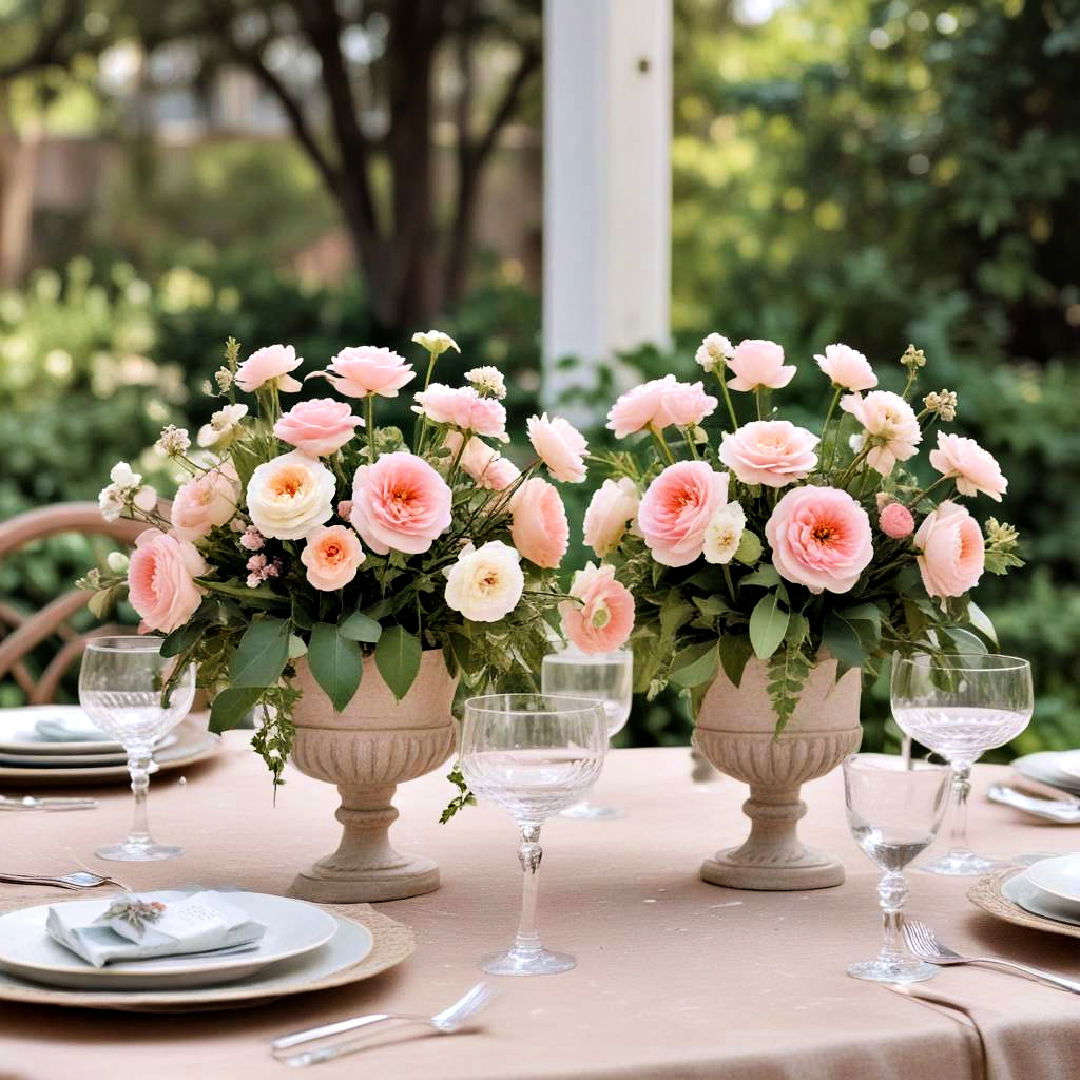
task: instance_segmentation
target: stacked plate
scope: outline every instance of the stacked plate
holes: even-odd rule
[[[1004,881],[1000,890],[1004,897],[1031,914],[1060,923],[1080,926],[1080,852],[1042,860]]]
[[[1062,751],[1046,751],[1029,754],[1015,760],[1012,765],[1024,778],[1080,795],[1080,750]]]

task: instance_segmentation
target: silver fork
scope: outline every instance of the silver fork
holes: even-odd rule
[[[1063,793],[1060,798],[1054,799],[1029,794],[1006,785],[996,784],[988,788],[987,796],[990,801],[1005,805],[1059,824],[1080,824],[1080,801]]]
[[[55,876],[29,875],[0,872],[0,882],[20,884],[51,886],[76,890],[90,889],[110,885],[128,892],[132,891],[130,887],[114,878],[89,871],[80,870],[68,874]]]
[[[968,964],[984,965],[1016,971],[1055,987],[1080,994],[1080,983],[1032,966],[992,957],[965,957],[944,945],[928,925],[916,920],[905,921],[903,928],[903,937],[910,951],[924,961],[941,966]]]
[[[273,1057],[293,1067],[303,1067],[336,1059],[364,1048],[370,1043],[368,1030],[360,1036],[318,1049],[289,1054],[283,1052],[297,1045],[391,1022],[420,1026],[429,1029],[420,1034],[453,1035],[466,1029],[468,1020],[490,1003],[496,993],[488,984],[481,982],[474,986],[458,1001],[431,1017],[407,1014],[375,1014],[349,1019],[296,1032],[274,1039],[271,1044]]]

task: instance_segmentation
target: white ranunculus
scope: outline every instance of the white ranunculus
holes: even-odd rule
[[[332,472],[318,461],[298,451],[293,451],[258,466],[254,471],[247,487],[248,512],[252,522],[263,536],[278,539],[301,539],[314,528],[325,523],[333,514],[332,503],[335,492],[335,480]]]
[[[520,556],[516,549],[500,541],[491,541],[476,549],[471,543],[463,549],[456,563],[444,570],[447,579],[445,598],[449,607],[474,622],[494,622],[504,617],[516,607],[524,588],[524,577],[520,564]]]
[[[722,506],[713,516],[706,529],[702,554],[708,563],[725,564],[730,562],[738,549],[746,521],[745,514],[741,506],[735,501]]]
[[[733,355],[734,349],[729,339],[723,335],[714,332],[707,335],[702,341],[695,353],[695,362],[706,371],[723,371],[727,359]]]
[[[438,356],[447,350],[452,348],[460,353],[460,348],[454,339],[444,332],[432,329],[426,332],[417,332],[412,335],[411,341],[418,344],[431,354]]]
[[[214,412],[209,423],[200,427],[196,439],[198,446],[205,448],[213,446],[223,448],[233,441],[241,432],[241,422],[248,413],[248,406],[243,404],[232,404]]]

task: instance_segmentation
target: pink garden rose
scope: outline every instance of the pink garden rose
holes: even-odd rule
[[[885,535],[893,539],[902,539],[910,535],[914,530],[914,520],[910,511],[904,504],[897,502],[892,502],[885,505],[880,512],[879,521],[880,528]]]
[[[432,383],[413,397],[416,403],[411,409],[437,424],[447,424],[463,431],[467,430],[476,435],[506,442],[510,439],[505,429],[506,415],[504,406],[498,400],[483,397],[473,386],[454,388],[438,383]]]
[[[676,381],[664,391],[663,402],[669,423],[681,428],[698,425],[715,411],[718,403],[717,399],[706,393],[701,382],[690,384]]]
[[[760,387],[775,389],[783,388],[790,383],[797,370],[794,365],[784,366],[784,348],[773,342],[762,340],[744,340],[737,345],[727,363],[729,368],[734,372],[735,377],[727,382],[731,389],[742,391],[752,391]]]
[[[938,430],[938,448],[931,451],[929,455],[930,465],[947,477],[954,477],[960,494],[974,498],[980,492],[999,502],[1007,487],[1007,483],[995,458],[974,440]]]
[[[399,451],[382,456],[373,464],[359,467],[354,475],[350,521],[365,543],[377,554],[386,555],[391,549],[413,555],[427,552],[433,541],[449,526],[451,519],[451,490],[436,470],[425,460],[407,451]]]
[[[276,344],[255,351],[237,367],[235,378],[236,385],[245,392],[253,392],[269,384],[275,385],[279,390],[293,392],[301,390],[301,383],[287,373],[304,363],[302,358],[296,357],[294,347]]]
[[[358,568],[365,558],[361,544],[355,533],[344,525],[319,526],[308,535],[300,557],[305,567],[307,580],[316,589],[322,591],[336,591],[342,588],[354,578]]]
[[[130,602],[143,621],[139,629],[170,633],[187,622],[198,608],[205,591],[193,579],[208,573],[209,567],[191,543],[155,529],[147,529],[137,539],[130,560],[128,574]]]
[[[209,534],[212,527],[224,525],[235,516],[238,496],[238,485],[235,469],[228,463],[216,467],[180,486],[173,499],[171,510],[172,533],[180,540],[193,541]]]
[[[553,485],[538,476],[525,481],[510,500],[511,522],[511,536],[515,546],[522,556],[540,567],[553,568],[558,566],[567,550],[569,535],[569,527],[564,507],[557,490]]]
[[[630,478],[624,477],[618,480],[607,479],[594,494],[585,512],[583,526],[583,537],[585,544],[592,548],[598,558],[603,558],[615,549],[625,533],[627,526],[635,517],[640,501],[640,496],[636,485]]]
[[[638,513],[638,526],[656,561],[666,566],[682,566],[694,561],[701,555],[707,528],[715,512],[728,501],[728,473],[716,471],[704,461],[685,461],[669,465],[653,480],[641,501]]]
[[[817,457],[813,450],[820,440],[806,429],[794,425],[786,420],[749,422],[732,433],[725,433],[717,453],[718,459],[729,467],[739,481],[745,484],[760,484],[775,488],[782,487],[807,477],[817,464]]]
[[[932,597],[954,597],[963,595],[977,584],[983,572],[985,551],[981,530],[966,508],[952,501],[944,501],[923,520],[913,542],[920,553],[917,560],[927,594]]]
[[[476,436],[470,436],[469,442],[460,458],[460,465],[464,470],[480,487],[491,490],[504,490],[520,476],[520,470],[510,460],[503,457],[495,450]],[[457,431],[452,429],[447,431],[444,443],[451,453],[448,463],[453,462],[461,445],[463,436]]]
[[[533,416],[527,420],[527,435],[535,451],[555,479],[564,482],[576,483],[584,480],[586,473],[584,462],[588,452],[587,442],[578,430],[561,416],[549,419],[544,412],[540,417]]]
[[[818,366],[829,378],[832,386],[852,391],[870,390],[877,385],[878,380],[864,354],[844,344],[833,344],[826,346],[824,354],[815,354],[815,360]]]
[[[333,357],[326,372],[313,373],[309,378],[317,376],[323,377],[330,381],[340,393],[351,398],[361,398],[374,394],[387,398],[398,397],[398,391],[413,379],[416,374],[401,355],[391,349],[369,346],[344,348]]]
[[[634,599],[626,587],[615,579],[615,568],[610,565],[597,566],[591,562],[575,574],[569,594],[577,599],[562,601],[559,606],[562,628],[566,637],[583,652],[593,654],[614,652],[625,644],[634,627]]]
[[[311,457],[322,457],[332,454],[343,446],[353,437],[355,428],[363,425],[364,421],[352,415],[350,407],[347,403],[328,399],[314,399],[297,403],[277,421],[273,429],[276,437],[300,450]]]
[[[664,405],[665,395],[676,383],[674,375],[668,374],[663,379],[650,381],[633,388],[620,396],[607,415],[607,428],[613,431],[617,438],[623,438],[649,427],[659,429],[669,425],[670,420]]]
[[[872,447],[866,457],[867,464],[884,476],[889,476],[896,462],[908,460],[915,454],[923,436],[913,409],[899,395],[889,391],[873,390],[866,394],[856,393],[845,396],[841,401],[842,409],[852,414],[865,430],[864,438],[870,440]]]
[[[766,536],[772,549],[774,566],[780,576],[789,581],[804,585],[813,593],[818,594],[825,590],[834,593],[846,593],[851,589],[872,559],[873,551],[870,523],[866,512],[847,492],[837,488],[808,485],[795,488],[784,495],[776,505],[766,525]]]

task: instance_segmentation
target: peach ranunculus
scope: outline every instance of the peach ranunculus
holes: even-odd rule
[[[416,373],[400,354],[390,349],[371,346],[345,347],[333,357],[325,372],[313,373],[307,377],[325,377],[343,395],[352,398],[361,398],[374,394],[387,398],[398,397],[398,391],[415,378]]]
[[[902,397],[890,391],[872,390],[864,396],[858,392],[842,397],[841,408],[854,416],[864,429],[864,437],[871,445],[866,457],[867,464],[883,476],[889,476],[896,462],[905,461],[914,456],[922,439],[922,432],[914,412]]]
[[[302,384],[288,373],[303,363],[303,359],[296,356],[294,346],[275,344],[257,350],[238,366],[235,375],[235,383],[244,392],[253,392],[269,384],[275,385],[278,390],[293,392],[300,390]]]
[[[897,502],[889,502],[881,509],[879,517],[879,525],[883,533],[890,538],[899,540],[911,535],[914,530],[914,520],[910,511],[904,504]]]
[[[257,466],[248,484],[246,496],[248,512],[252,522],[264,537],[279,539],[302,539],[315,527],[327,521],[333,514],[332,502],[335,492],[334,474],[321,463],[298,450],[294,450]]]
[[[766,536],[772,550],[774,567],[783,579],[806,586],[812,593],[819,594],[824,590],[834,593],[845,593],[851,590],[873,557],[871,529],[867,512],[845,490],[808,485],[792,489],[780,499],[766,524]]]
[[[726,362],[736,377],[728,381],[729,388],[741,391],[751,391],[761,388],[779,389],[789,385],[797,370],[794,365],[784,365],[784,351],[782,346],[770,341],[750,339],[740,342]]]
[[[683,461],[668,466],[653,480],[641,501],[638,512],[638,527],[655,560],[664,566],[684,566],[701,556],[708,526],[717,510],[727,503],[729,478],[727,472],[719,472],[703,461]]]
[[[341,524],[317,527],[308,534],[300,558],[306,569],[307,580],[317,590],[330,592],[339,590],[352,580],[365,557],[360,540],[352,530]]]
[[[567,550],[569,535],[569,527],[564,506],[556,488],[542,478],[533,477],[523,482],[508,503],[511,514],[511,535],[514,545],[523,557],[540,567],[553,568],[558,566]]]
[[[669,374],[660,379],[640,384],[620,396],[607,414],[607,428],[613,431],[616,438],[622,438],[650,427],[658,429],[668,426],[670,422],[664,403],[666,394],[676,382],[674,375]]]
[[[478,549],[469,543],[463,548],[456,562],[443,570],[447,580],[444,596],[448,607],[461,614],[470,621],[497,622],[515,609],[524,589],[524,575],[520,565],[520,553],[501,541],[489,541]]]
[[[182,540],[193,541],[209,534],[212,527],[224,525],[234,517],[239,491],[235,470],[230,462],[215,467],[179,487],[172,502],[171,515],[173,534]]]
[[[919,552],[917,560],[926,592],[930,597],[954,597],[963,595],[977,584],[984,569],[985,549],[983,537],[979,526],[965,507],[951,501],[944,501],[924,519],[915,536],[914,543]]]
[[[580,432],[564,418],[558,417],[549,419],[545,411],[540,417],[533,416],[527,420],[527,436],[537,454],[555,479],[564,482],[576,483],[585,479],[586,471],[584,462],[588,452],[588,444]]]
[[[584,514],[583,537],[585,544],[592,548],[598,558],[603,558],[612,552],[618,545],[637,512],[641,497],[636,485],[630,478],[624,477],[617,480],[608,478],[594,494]]]
[[[947,477],[954,477],[959,494],[972,497],[982,493],[999,502],[1007,487],[1007,482],[996,459],[973,439],[938,431],[938,447],[929,453],[930,465]]]
[[[273,430],[276,437],[312,457],[322,457],[332,454],[346,444],[354,436],[354,429],[365,423],[359,417],[353,416],[348,403],[327,399],[314,399],[297,403],[276,422]]]
[[[497,400],[481,396],[473,386],[453,388],[440,383],[432,383],[415,395],[412,410],[424,416],[432,423],[449,425],[462,431],[469,430],[472,434],[505,442],[510,441],[506,429],[506,414],[504,406]]]
[[[491,490],[504,490],[520,476],[520,471],[515,464],[475,436],[471,436],[460,458],[460,464],[463,469],[480,487]],[[452,463],[461,446],[463,435],[454,428],[446,432],[444,446],[452,452],[447,464]]]
[[[732,433],[725,433],[717,452],[718,459],[730,468],[740,482],[750,485],[757,484],[778,488],[806,478],[816,465],[818,460],[814,450],[820,439],[809,431],[784,420],[756,421],[745,424]]]
[[[409,554],[419,554],[427,551],[435,539],[450,525],[452,492],[442,477],[427,461],[407,451],[398,451],[381,457],[373,464],[359,467],[354,476],[350,521],[365,543],[377,554],[385,555],[394,550]]]
[[[706,393],[701,382],[683,383],[677,381],[664,390],[663,405],[667,415],[668,422],[680,428],[684,428],[698,425],[715,411],[718,403],[717,399]]]
[[[814,358],[818,366],[829,378],[832,386],[852,391],[869,390],[876,386],[878,381],[865,355],[861,352],[843,344],[827,345],[823,354],[815,354]]]
[[[194,579],[207,573],[209,568],[192,543],[155,529],[147,529],[137,539],[130,559],[128,574],[130,602],[141,618],[144,629],[165,633],[170,633],[186,623],[198,608],[205,592]]]
[[[573,645],[585,653],[594,654],[614,652],[625,644],[634,627],[634,599],[628,589],[615,579],[615,568],[609,564],[596,565],[590,562],[574,575],[569,594],[577,599],[561,601],[559,608],[563,632]]]

